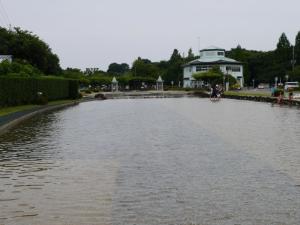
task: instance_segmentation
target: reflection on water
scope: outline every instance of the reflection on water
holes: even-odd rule
[[[85,103],[65,110],[40,116],[25,123],[17,129],[0,137],[0,224],[56,224],[114,224],[118,225],[129,224],[283,224],[300,224],[300,111],[295,108],[273,107],[269,104],[226,100],[216,103],[212,103],[205,99],[183,98],[177,99],[117,100]]]

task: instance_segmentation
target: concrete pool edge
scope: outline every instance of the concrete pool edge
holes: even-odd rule
[[[225,94],[224,93],[223,98],[239,100],[253,101],[258,102],[273,103],[278,103],[278,101],[277,97],[261,96],[242,95],[235,95]],[[286,105],[296,106],[300,106],[300,101],[295,99],[291,100],[284,98],[283,98],[279,104]]]
[[[8,132],[23,122],[37,115],[65,108],[77,105],[82,102],[91,101],[89,100],[73,100],[75,101],[54,105],[49,105],[43,106],[29,110],[22,111],[16,112],[2,117],[5,117],[3,122],[0,126],[0,136]]]

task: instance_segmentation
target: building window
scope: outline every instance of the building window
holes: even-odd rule
[[[189,72],[192,72],[192,67],[189,67]]]
[[[198,72],[203,71],[207,71],[211,69],[211,66],[196,66],[196,71]]]
[[[204,53],[206,54],[204,55],[209,56],[214,56],[215,54],[215,52],[211,52],[209,51]]]
[[[239,66],[235,66],[231,68],[233,72],[241,72],[241,68]]]
[[[241,72],[241,67],[237,66],[226,66],[226,71],[239,72]]]
[[[218,56],[224,56],[224,52],[218,52]]]

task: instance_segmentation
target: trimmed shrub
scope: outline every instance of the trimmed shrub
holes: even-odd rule
[[[79,88],[79,84],[78,80],[68,80],[69,82],[69,98],[72,99],[77,99],[79,98],[79,94],[78,90]]]
[[[49,101],[55,100],[66,99],[74,99],[78,98],[78,81],[74,80],[69,80],[65,79],[48,77],[32,78],[1,77],[0,78],[0,106],[10,106],[26,104],[30,104],[35,103],[40,101],[39,96],[41,95],[46,96]]]

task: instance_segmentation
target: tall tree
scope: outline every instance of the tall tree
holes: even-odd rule
[[[192,49],[191,47],[188,51],[188,55],[187,58],[189,59],[193,59],[195,56],[192,50]]]
[[[282,33],[277,44],[277,48],[275,51],[275,57],[274,59],[278,65],[282,68],[283,73],[286,73],[291,67],[292,51],[291,45],[285,33]],[[281,75],[284,76],[284,75],[285,74]]]
[[[292,46],[291,45],[285,33],[282,33],[277,44],[277,48],[278,50],[283,49],[288,49]]]
[[[41,71],[46,74],[57,74],[61,73],[61,69],[59,63],[59,59],[57,55],[53,54],[51,49],[48,44],[43,41],[36,35],[28,31],[24,30],[20,28],[14,28],[14,30],[9,30],[0,27],[0,53],[2,54],[13,55],[13,59],[17,59],[22,60],[29,63]]]
[[[176,49],[174,49],[169,61],[171,63],[176,62],[181,60],[182,58],[178,50]]]
[[[182,65],[184,62],[184,61],[179,52],[177,49],[174,49],[172,54],[168,62],[169,65],[166,73],[163,78],[164,78],[165,81],[168,82],[174,81],[175,83],[179,83],[179,80],[182,84],[183,74]]]
[[[295,43],[295,54],[296,64],[299,65],[300,65],[300,30],[296,36]]]
[[[291,57],[291,44],[288,39],[284,32],[282,33],[277,44],[277,48],[275,52],[277,60],[281,63],[285,65],[285,67],[287,66],[286,64],[288,60],[290,63]]]

